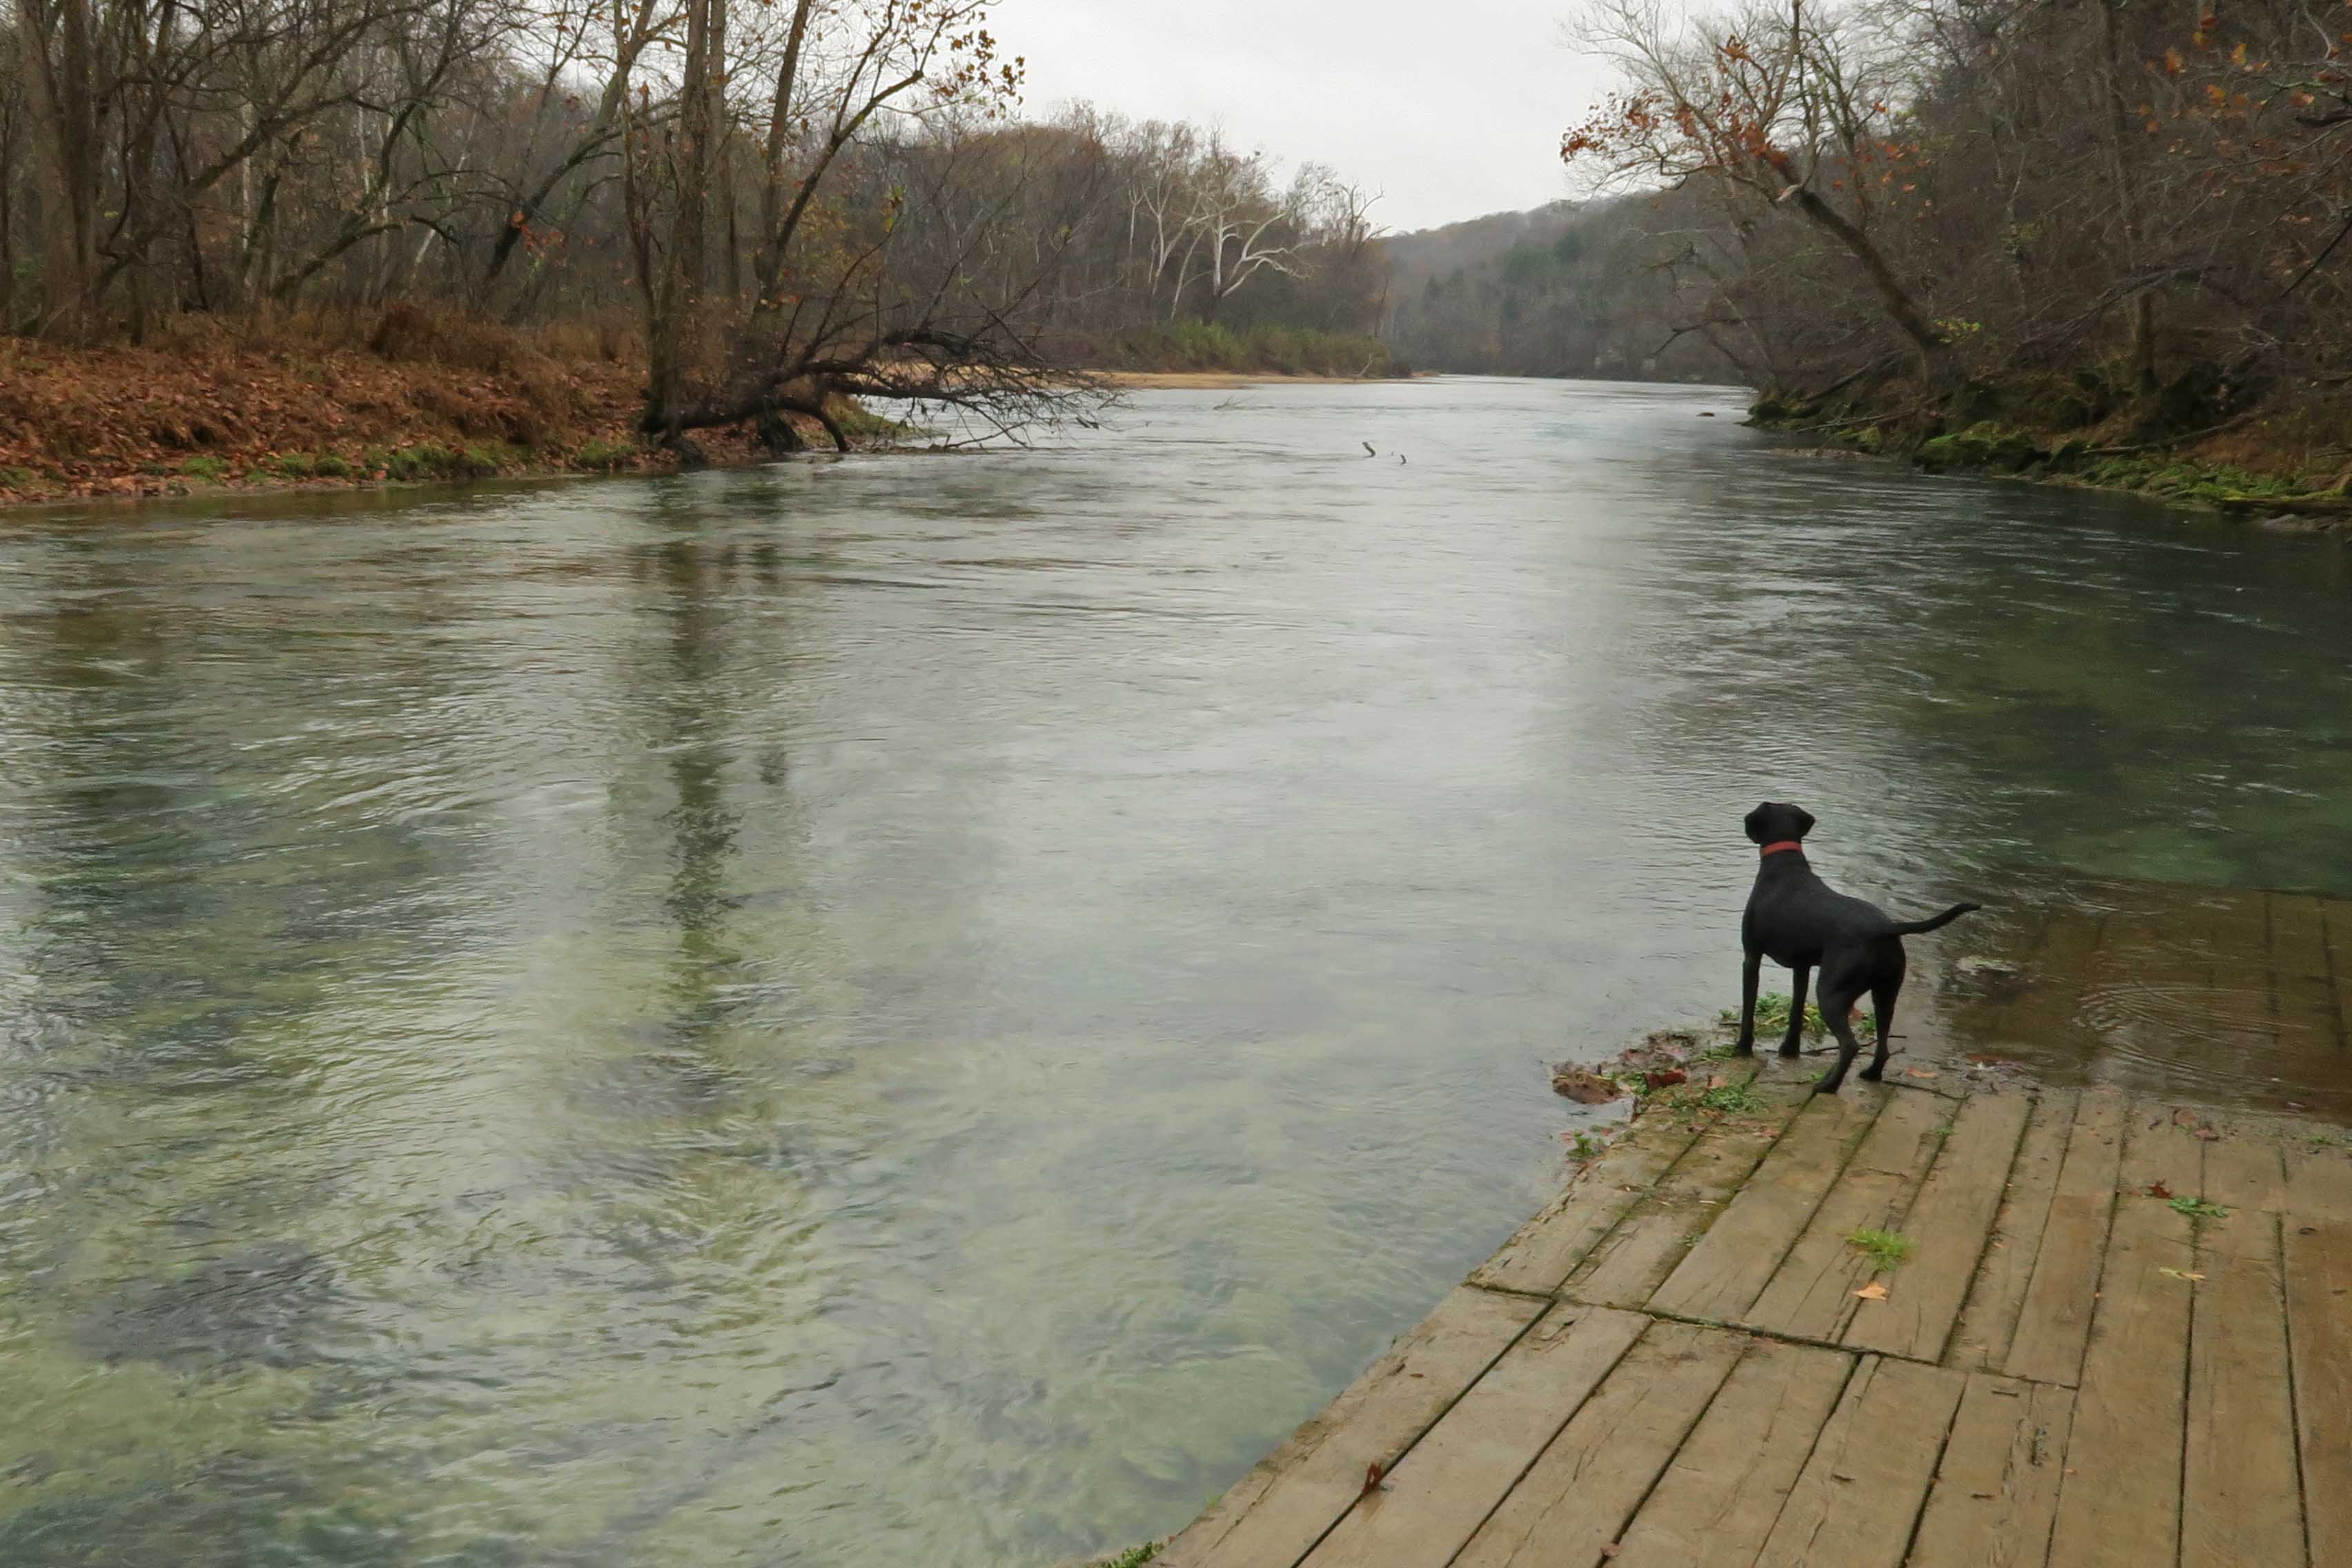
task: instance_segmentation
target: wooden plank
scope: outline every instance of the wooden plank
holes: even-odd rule
[[[2198,1192],[2203,1144],[2162,1107],[2142,1100],[2132,1106],[2117,1178],[2120,1188],[2074,1415],[2050,1562],[2069,1568],[2116,1563],[2172,1563],[2177,1552],[2194,1257],[2189,1216],[2171,1207],[2171,1198]]]
[[[1759,1091],[1764,1107],[1757,1115],[1727,1118],[1706,1130],[1667,1176],[1592,1250],[1562,1288],[1562,1294],[1593,1304],[1641,1307],[1698,1237],[1723,1214],[1726,1202],[1748,1179],[1802,1104],[1807,1085],[1777,1084]]]
[[[1370,1464],[1391,1468],[1467,1387],[1475,1383],[1546,1308],[1538,1299],[1463,1288],[1457,1289],[1321,1413],[1312,1417],[1171,1542],[1158,1561],[1187,1568],[1254,1568],[1297,1563],[1360,1496]]]
[[[2287,1308],[2299,1445],[2312,1563],[2317,1564],[2352,1563],[2352,1423],[2346,1419],[2352,1407],[2352,1160],[2333,1144],[2289,1152],[2284,1238]]]
[[[1846,1382],[1856,1358],[1843,1352],[1759,1340],[1751,1345],[1649,1497],[1641,1505],[1609,1564],[1613,1568],[1748,1568],[1764,1544]]]
[[[1856,1302],[1840,1339],[1852,1347],[1929,1362],[1940,1360],[1972,1279],[1976,1277],[2035,1103],[2028,1095],[1979,1092],[1962,1102],[1920,1193],[1906,1217],[1902,1230],[1916,1243],[1913,1259],[1883,1278],[1889,1289],[1885,1300]],[[2053,1182],[2057,1158],[2049,1160]]]
[[[2075,1395],[2059,1386],[2020,1383],[1978,1372],[1969,1375],[1909,1557],[1907,1568],[2042,1568],[2049,1548]],[[2125,1556],[2117,1562],[2156,1562]]]
[[[2074,1384],[2078,1377],[2105,1243],[2121,1149],[2126,1100],[2114,1089],[2085,1090],[2080,1099],[2038,1253],[2013,1336],[2001,1369],[2009,1375],[2029,1381]]]
[[[1719,1321],[1738,1320],[1754,1302],[1790,1245],[1798,1238],[1855,1148],[1895,1091],[1860,1083],[1842,1094],[1814,1096],[1723,1211],[1720,1218],[1690,1249],[1649,1300],[1653,1310]]]
[[[2312,895],[2269,894],[2271,985],[2282,1041],[2291,1044],[2345,1046],[2343,1026],[2337,1005],[2320,900]]]
[[[2191,1335],[2180,1568],[2260,1563],[2265,1568],[2290,1568],[2305,1561],[2277,1219],[2284,1197],[2284,1170],[2276,1143],[2239,1131],[2208,1145],[2204,1163],[2204,1197],[2231,1210],[2227,1219],[2200,1221],[2197,1226],[2197,1295]]]
[[[2025,988],[2007,1005],[1992,1012],[1990,1039],[2020,1042],[2039,1054],[2079,1033],[2075,1025],[2084,984],[2094,966],[2104,934],[2105,917],[2076,910],[2053,910],[2037,948],[2025,961]]]
[[[2006,1359],[2031,1280],[2081,1096],[2074,1089],[2043,1089],[2039,1093],[1989,1242],[1944,1360],[1948,1365],[1996,1371]]]
[[[1550,1445],[1454,1560],[1452,1568],[1587,1568],[1600,1562],[1708,1406],[1748,1343],[1745,1335],[1661,1321],[1654,1325]]]
[[[1698,1124],[1654,1112],[1638,1121],[1472,1275],[1470,1282],[1486,1288],[1547,1294],[1557,1291],[1584,1258],[1684,1156],[1700,1136]]]
[[[2321,910],[2336,1001],[2339,1041],[2352,1048],[2352,902],[2336,900],[2323,900]]]
[[[1742,1321],[1751,1325],[1800,1338],[1834,1340],[1858,1301],[1853,1292],[1874,1272],[1868,1258],[1848,1240],[1861,1227],[1898,1231],[1959,1104],[1922,1089],[1896,1089],[1799,1237]],[[1972,1238],[1968,1251],[1972,1261],[1981,1238]]]
[[[1756,1563],[1757,1568],[1803,1568],[1834,1563],[1840,1568],[1897,1568],[1905,1555],[1967,1381],[1966,1373],[1914,1363],[1864,1356],[1809,1459]]]
[[[1381,1487],[1366,1491],[1307,1560],[1311,1568],[1391,1568],[1447,1563],[1637,1340],[1652,1320],[1632,1312],[1563,1303],[1555,1306],[1492,1367],[1401,1460]]]

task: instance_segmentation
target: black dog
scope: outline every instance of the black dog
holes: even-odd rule
[[[1815,1092],[1837,1093],[1860,1047],[1848,1018],[1861,996],[1870,994],[1875,1012],[1876,1041],[1873,1060],[1861,1075],[1867,1079],[1880,1079],[1887,1062],[1895,1005],[1907,970],[1901,937],[1934,931],[1981,905],[1962,902],[1927,920],[1899,923],[1868,902],[1832,891],[1811,869],[1800,842],[1816,823],[1813,816],[1792,805],[1765,802],[1744,818],[1747,836],[1761,847],[1761,864],[1742,918],[1743,972],[1741,1020],[1736,1050],[1748,1054],[1754,1048],[1754,1014],[1761,958],[1768,956],[1794,973],[1790,1021],[1779,1051],[1786,1057],[1799,1054],[1810,973],[1820,967],[1819,1011],[1839,1044],[1838,1061],[1815,1085]]]

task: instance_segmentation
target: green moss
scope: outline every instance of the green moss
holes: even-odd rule
[[[575,461],[580,467],[597,471],[612,471],[631,464],[635,459],[636,448],[633,443],[595,439],[583,445],[576,455]]]
[[[314,460],[310,455],[302,453],[282,453],[274,457],[269,463],[270,470],[283,479],[300,479],[311,478],[315,470]]]
[[[352,471],[352,465],[345,459],[333,454],[323,454],[317,457],[312,462],[312,472],[318,477],[323,479],[345,479],[350,477]]]
[[[198,456],[184,459],[180,466],[180,472],[187,477],[206,482],[221,482],[226,477],[227,466],[224,459],[213,457]]]
[[[1922,443],[1914,455],[1914,462],[1928,472],[1986,470],[2014,473],[2048,456],[2028,434],[1987,421],[1975,424],[1964,431],[1944,434]]]

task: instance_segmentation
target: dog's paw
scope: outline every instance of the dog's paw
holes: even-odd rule
[[[1880,1081],[1883,1078],[1885,1069],[1881,1067],[1874,1065],[1860,1068],[1859,1075],[1862,1079],[1871,1081]]]
[[[1792,1039],[1781,1043],[1778,1048],[1778,1054],[1783,1057],[1793,1058],[1801,1054],[1801,1043]]]

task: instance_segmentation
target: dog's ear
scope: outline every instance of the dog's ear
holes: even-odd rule
[[[1791,805],[1789,809],[1794,814],[1795,821],[1794,837],[1801,840],[1815,826],[1816,818],[1803,808]]]
[[[1761,803],[1743,818],[1743,825],[1746,835],[1751,841],[1759,845],[1765,842],[1765,820],[1774,808],[1769,801]]]

